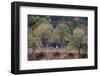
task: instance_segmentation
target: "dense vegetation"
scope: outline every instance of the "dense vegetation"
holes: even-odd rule
[[[76,49],[78,50],[78,54],[80,57],[80,50],[88,51],[87,50],[87,17],[78,17],[62,16],[46,16],[28,15],[28,48],[57,48],[61,49],[62,48],[69,48]]]

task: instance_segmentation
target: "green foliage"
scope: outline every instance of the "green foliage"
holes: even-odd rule
[[[76,33],[72,35],[72,38],[71,36],[69,43],[70,41],[69,45],[71,48],[82,49],[87,50],[87,37],[86,33]]]
[[[51,43],[58,43],[62,45],[63,47],[64,43],[65,45],[67,41],[69,42],[69,46],[73,48],[82,49],[87,50],[87,34],[83,33],[85,32],[82,33],[78,33],[74,34],[73,31],[74,31],[76,27],[80,27],[82,25],[80,21],[81,20],[83,19],[80,17],[65,17],[61,16],[63,17],[57,16],[59,17],[55,16],[36,16],[38,15],[34,16],[30,15],[28,17],[28,27],[32,28],[31,30],[33,31],[29,33],[28,36],[28,47],[41,47],[43,46],[42,41],[43,38],[47,37],[50,44]],[[85,25],[84,27],[86,27]]]
[[[32,33],[28,35],[28,47],[32,47],[30,48],[35,47],[36,48],[37,47],[41,47],[42,45],[41,40]]]
[[[34,29],[34,33],[37,37],[42,38],[45,36],[47,36],[49,38],[50,37],[53,30],[53,27],[49,24],[45,23],[41,23],[43,24],[38,25],[38,27]]]
[[[41,42],[42,38],[44,38],[46,35],[49,39],[51,36],[51,34],[53,30],[52,26],[50,26],[50,25],[46,23],[41,23],[43,24],[37,25],[39,26],[32,31],[34,32],[31,32],[28,36],[28,47],[42,47],[42,40]]]
[[[49,16],[33,16],[29,15],[28,18],[28,25],[31,26],[36,27],[40,24],[44,23],[48,23],[50,19],[49,20]]]
[[[69,40],[70,36],[70,35],[69,31],[70,33],[69,28],[66,24],[60,23],[54,30],[51,37],[51,41],[54,42],[63,44],[64,42]]]
[[[74,29],[75,29],[74,22],[72,21],[67,21],[67,24],[69,28],[69,32],[71,35]]]

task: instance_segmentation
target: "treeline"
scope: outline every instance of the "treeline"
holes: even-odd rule
[[[30,48],[34,48],[32,47],[37,48],[47,47],[60,48],[65,48],[69,47],[78,49],[80,52],[80,49],[87,50],[87,28],[88,24],[87,26],[88,22],[87,24],[88,20],[87,17],[75,17],[65,16],[67,17],[63,16],[42,16],[32,15],[28,15],[28,47]]]

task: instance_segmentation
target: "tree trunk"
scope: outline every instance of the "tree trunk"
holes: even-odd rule
[[[64,45],[64,42],[62,34],[61,35],[61,42],[60,40],[61,44],[61,48],[65,47],[64,46],[63,43]]]
[[[79,55],[81,55],[80,51],[80,47],[78,50],[78,58],[82,57]]]

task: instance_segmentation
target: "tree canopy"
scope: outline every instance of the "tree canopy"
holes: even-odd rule
[[[32,31],[28,34],[28,47],[41,47],[45,46],[43,47],[48,47],[48,45],[52,43],[59,44],[60,48],[66,47],[68,45],[66,44],[71,45],[71,47],[80,49],[81,48],[87,49],[86,45],[87,47],[87,17],[79,17],[63,16],[46,16],[32,15],[28,15],[28,27],[30,27]],[[77,31],[76,28],[82,28],[82,30],[81,29]],[[83,30],[83,32],[81,31]],[[76,30],[76,34],[75,32]]]

